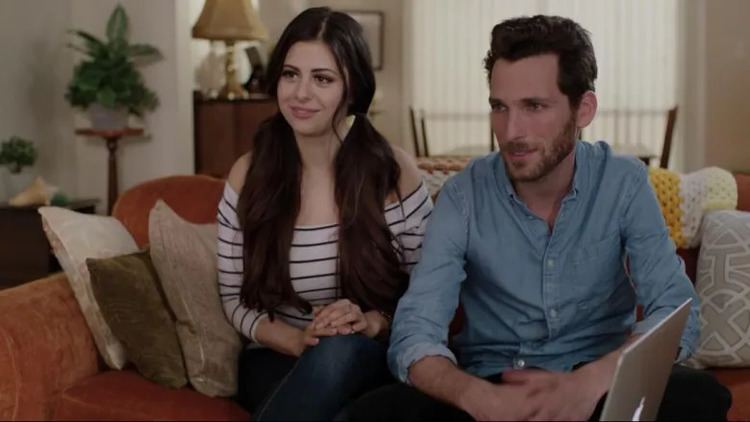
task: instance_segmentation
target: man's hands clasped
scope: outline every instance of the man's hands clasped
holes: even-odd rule
[[[585,372],[557,373],[531,369],[504,372],[501,384],[484,384],[480,391],[474,391],[473,397],[467,399],[465,408],[476,420],[587,420],[592,414],[602,394],[597,390]]]

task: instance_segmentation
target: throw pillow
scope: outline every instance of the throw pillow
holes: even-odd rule
[[[701,240],[700,228],[703,217],[708,211],[725,209],[731,210],[736,208],[738,198],[737,187],[734,177],[729,171],[716,167],[708,167],[689,174],[681,174],[665,169],[649,167],[649,180],[655,192],[672,239],[678,248],[693,248],[698,246]]]
[[[102,315],[92,290],[89,271],[85,263],[86,258],[106,258],[124,254],[137,252],[138,249],[132,237],[120,222],[116,218],[79,213],[59,207],[42,207],[38,210],[41,215],[44,230],[52,247],[53,251],[66,275],[98,349],[106,364],[111,368],[122,369],[126,361],[126,354],[122,345],[113,334]]]
[[[715,211],[706,215],[703,224],[703,237],[697,265],[696,289],[701,301],[701,335],[698,348],[692,359],[694,365],[700,367],[733,367],[750,366],[750,213],[737,211]]]
[[[142,251],[138,253],[103,259],[87,259],[86,263],[90,272],[93,291],[103,315],[114,334],[123,344],[128,358],[145,378],[169,387],[178,388],[187,384],[186,372],[176,330],[174,317],[169,309],[148,251]]]
[[[241,349],[241,341],[239,335],[229,323],[224,313],[218,290],[216,255],[217,245],[217,224],[203,225],[192,224],[179,217],[164,201],[158,201],[149,215],[149,237],[151,244],[151,256],[165,292],[168,302],[176,317],[177,323],[177,332],[183,351],[189,380],[196,390],[210,396],[230,396],[236,394],[238,356]]]

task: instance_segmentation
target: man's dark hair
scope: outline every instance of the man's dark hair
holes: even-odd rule
[[[568,97],[570,105],[577,108],[584,93],[589,90],[594,91],[594,82],[597,76],[597,66],[593,47],[588,32],[575,22],[569,19],[557,16],[536,15],[532,17],[521,17],[505,20],[493,28],[490,48],[484,60],[484,66],[490,81],[493,64],[499,59],[513,61],[542,54],[552,53],[558,55],[558,88]]]

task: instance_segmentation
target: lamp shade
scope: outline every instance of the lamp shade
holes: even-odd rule
[[[268,32],[248,0],[206,0],[200,15],[192,30],[192,37],[197,38],[229,41],[244,40],[267,40]]]

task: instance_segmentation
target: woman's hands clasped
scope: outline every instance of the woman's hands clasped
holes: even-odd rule
[[[362,312],[359,306],[348,299],[341,299],[327,305],[313,307],[314,320],[302,331],[302,342],[304,347],[318,345],[320,337],[361,333],[371,338],[377,336],[382,330],[387,329],[388,323],[384,317],[377,311]]]

